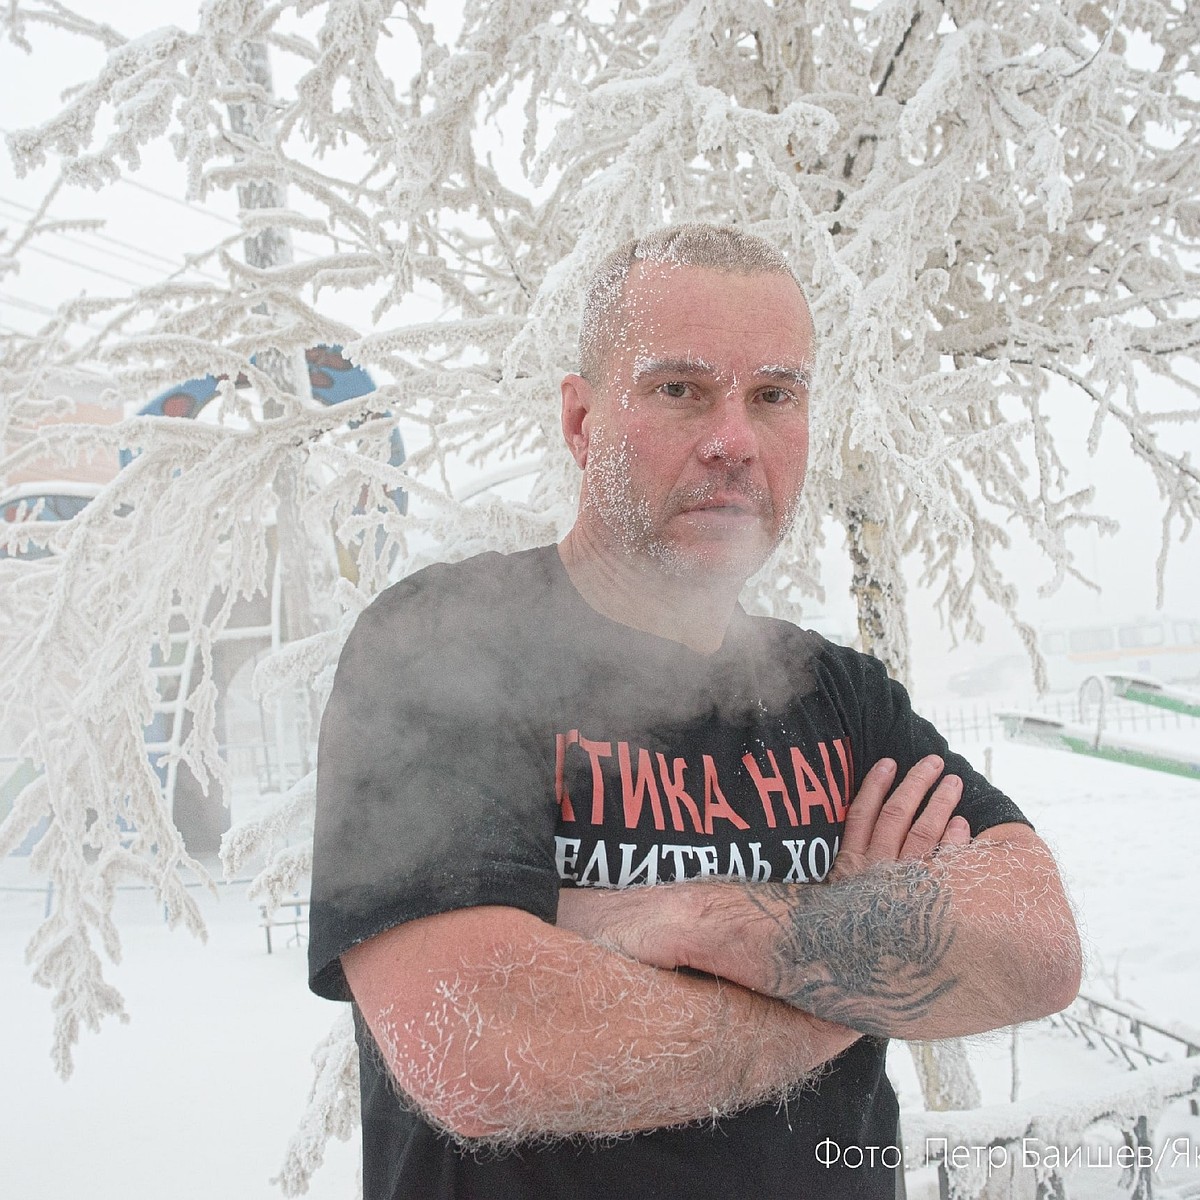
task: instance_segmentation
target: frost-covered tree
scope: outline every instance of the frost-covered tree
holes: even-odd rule
[[[1162,558],[1200,513],[1200,470],[1160,432],[1198,417],[1200,163],[1196,74],[1200,16],[1180,0],[880,0],[478,1],[448,31],[416,0],[207,0],[193,27],[127,36],[54,0],[11,0],[0,17],[9,39],[35,52],[39,25],[61,26],[106,47],[103,71],[70,93],[57,117],[8,138],[18,172],[56,159],[63,185],[108,186],[155,140],[170,137],[196,201],[237,189],[244,232],[216,245],[189,247],[193,269],[128,295],[70,301],[35,337],[8,337],[0,363],[2,472],[50,448],[69,455],[103,444],[137,453],[99,498],[53,534],[51,558],[0,562],[2,715],[38,772],[0,828],[0,853],[48,817],[36,861],[56,879],[60,902],[30,948],[37,978],[53,989],[59,1017],[56,1057],[65,1071],[78,1026],[121,1009],[94,944],[117,954],[111,889],[129,873],[153,883],[172,918],[202,928],[179,873],[198,870],[161,806],[162,786],[142,747],[154,695],[152,664],[174,621],[192,632],[198,661],[182,758],[197,778],[222,783],[212,651],[237,602],[264,590],[278,545],[294,636],[259,674],[264,688],[300,683],[320,707],[348,624],[389,579],[432,558],[548,542],[569,527],[577,485],[557,432],[557,380],[572,367],[580,292],[591,267],[614,244],[661,221],[731,220],[782,244],[808,279],[821,348],[808,501],[787,544],[749,587],[748,603],[783,616],[820,588],[815,555],[829,518],[845,532],[863,643],[902,677],[908,672],[903,557],[917,555],[952,631],[974,635],[983,598],[1001,606],[1033,648],[1000,552],[1017,535],[1045,552],[1049,588],[1074,572],[1070,531],[1113,523],[1067,477],[1054,404],[1090,417],[1089,447],[1114,425],[1162,495]],[[224,374],[222,424],[143,417],[103,429],[41,422],[61,406],[44,366],[101,372],[131,406],[180,379]],[[344,1036],[324,1048],[316,1102],[284,1175],[287,1187],[302,1187],[330,1127],[344,1128],[352,1068]],[[383,383],[373,394],[329,409],[311,402],[299,356],[314,345],[338,345]],[[230,832],[224,853],[233,867],[311,821],[312,775],[281,795],[270,816]],[[456,497],[450,481],[463,465],[492,469],[511,460],[533,464],[526,498]],[[306,857],[293,849],[270,856],[260,886],[277,896],[304,876]],[[4,245],[0,273],[20,269],[23,251],[54,224],[48,203]],[[387,464],[396,422],[416,446],[403,470]],[[284,246],[293,234],[320,248],[310,258],[242,249]],[[347,295],[372,298],[370,323],[345,320]],[[356,554],[354,579],[335,577],[335,541]],[[386,496],[402,484],[413,500],[406,516]],[[415,295],[436,307],[437,319],[412,319]]]

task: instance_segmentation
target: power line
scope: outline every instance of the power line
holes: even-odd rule
[[[210,210],[193,202],[184,200],[134,179],[123,176],[118,180],[160,198],[187,208],[199,214],[207,216],[238,229],[243,230],[241,222]],[[320,253],[310,247],[303,247],[296,241],[294,233],[289,230],[294,249],[302,249],[312,257],[321,257]]]
[[[97,246],[91,246],[89,239],[101,240],[133,251],[157,262],[174,267],[182,265],[176,259],[101,232],[89,229],[69,232],[57,230],[48,230],[44,232],[107,254],[126,259],[140,266],[147,266],[145,263]],[[36,213],[37,209],[0,195],[0,204],[30,214]],[[192,267],[199,274],[213,281],[224,282],[220,277]],[[58,218],[69,220],[73,218]]]
[[[58,230],[46,231],[62,237],[93,238],[106,241],[124,248],[133,250],[147,257],[155,259],[166,264],[173,264],[175,260],[159,253],[101,232],[97,230],[77,230],[70,234]],[[0,204],[24,213],[36,214],[37,209],[5,196],[0,196]],[[63,218],[58,220],[74,220],[69,217]]]
[[[5,292],[0,292],[0,303],[10,305],[37,314],[53,317],[60,315],[53,309]],[[72,325],[79,325],[98,331],[102,328],[90,320],[76,317],[71,320]]]
[[[149,270],[157,270],[157,265],[105,247],[93,244],[84,234],[73,234],[57,230],[41,230],[42,236],[51,236],[60,238],[69,243],[81,246],[92,252],[110,256],[132,264],[142,269]],[[225,282],[221,277],[194,267],[187,268],[187,264],[181,264],[167,257],[154,254],[156,259],[177,269],[190,269],[202,277],[211,281],[221,283]],[[5,202],[1,196],[0,202]]]
[[[29,311],[51,316],[55,315],[54,309],[28,301],[4,292],[0,292],[0,301],[25,309]]]
[[[190,201],[184,200],[139,181],[122,175],[117,181],[146,192],[159,198],[189,209],[195,212],[240,230],[242,226],[238,221],[203,207]]]
[[[32,253],[40,254],[46,257],[66,264],[76,269],[90,272],[107,277],[135,288],[145,286],[139,282],[95,266],[89,265],[34,245],[29,245],[24,248]]]
[[[120,175],[116,181],[145,192],[158,198],[188,209],[194,212],[239,230],[243,229],[241,222],[225,215],[211,210],[194,202],[183,199],[125,175]],[[319,253],[305,246],[305,252],[314,257],[320,257]],[[0,125],[0,134],[8,135],[13,131]],[[293,245],[296,245],[293,235]]]
[[[146,192],[159,198],[191,209],[196,212],[236,228],[241,229],[240,223],[224,215],[206,209],[189,201],[184,200],[137,180],[121,175],[117,181]],[[10,135],[13,131],[5,127],[0,126],[0,134]]]

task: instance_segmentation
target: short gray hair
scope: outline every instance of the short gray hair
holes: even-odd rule
[[[769,241],[729,225],[690,223],[667,227],[624,243],[604,258],[586,287],[579,337],[579,373],[592,382],[598,381],[603,361],[615,338],[615,321],[631,268],[640,261],[744,274],[764,273],[790,276],[804,295],[804,289],[784,254]]]

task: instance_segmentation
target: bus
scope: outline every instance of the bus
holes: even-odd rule
[[[1181,616],[1158,615],[1113,623],[1098,622],[1085,625],[1045,628],[1039,632],[1039,646],[1045,659],[1051,692],[1076,689],[1087,677],[1108,672],[1147,676],[1163,682],[1200,680],[1200,620]]]

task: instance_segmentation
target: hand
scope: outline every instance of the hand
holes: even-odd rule
[[[622,889],[592,888],[560,888],[556,923],[558,928],[567,930],[649,965],[670,969],[680,965],[675,938],[671,934],[672,922],[679,920],[684,911],[675,904],[680,895],[678,884],[652,887],[634,887]]]
[[[918,806],[943,772],[944,761],[933,754],[919,761],[888,795],[898,767],[892,759],[880,759],[867,774],[848,811],[842,844],[829,878],[832,883],[844,879],[876,863],[925,857],[940,846],[963,845],[971,841],[970,828],[965,818],[952,815],[962,792],[962,780],[949,774],[938,782],[923,813],[914,820]]]
[[[874,864],[923,857],[939,847],[969,843],[971,830],[965,818],[951,815],[962,793],[960,777],[948,775],[938,783],[923,813],[913,820],[918,807],[945,767],[941,757],[931,755],[917,763],[889,795],[897,764],[888,758],[878,761],[866,776],[848,811],[841,848],[827,882],[835,883],[855,875]],[[705,901],[722,895],[716,880],[618,890],[598,888],[560,888],[557,925],[647,964],[665,968],[687,965],[691,958],[681,939],[688,932],[703,926]]]

